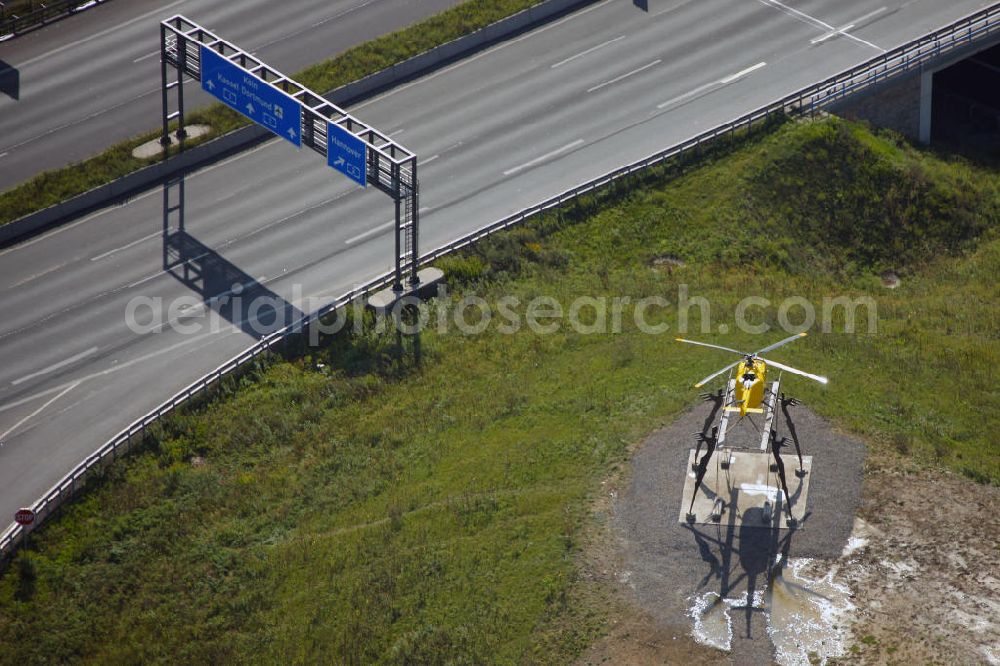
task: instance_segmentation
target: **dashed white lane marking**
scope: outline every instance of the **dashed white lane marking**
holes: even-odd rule
[[[741,71],[704,85],[657,105],[657,109],[661,109],[678,104],[705,92],[731,84],[766,66],[767,62],[760,62]]]
[[[880,8],[862,16],[847,24],[840,28],[828,32],[810,41],[814,45],[826,41],[838,35],[844,34],[848,31],[860,26],[871,19],[888,10],[888,8],[884,6]]]
[[[66,266],[70,262],[64,262],[38,273],[33,274],[27,277],[22,279],[9,287],[9,289],[14,289],[58,270]]]
[[[655,66],[661,63],[661,59],[654,60],[655,61],[626,73],[608,81],[592,87],[587,90],[587,93],[591,93],[618,82]]]
[[[528,162],[504,171],[503,175],[508,176],[541,163],[555,156],[568,151],[584,143],[583,139],[577,139],[569,144],[538,157]]]
[[[441,154],[436,154],[432,156],[428,158],[427,158],[420,162],[420,166],[423,166],[439,158]]]
[[[396,221],[393,220],[370,229],[362,233],[350,238],[345,241],[345,245],[351,245],[359,241],[364,240],[392,227]]]
[[[758,0],[760,3],[778,10],[782,12],[814,27],[824,30],[824,33],[829,32],[840,34],[852,40],[870,47],[882,53],[886,53],[887,50],[866,40],[860,38],[845,31],[840,33],[837,28],[813,16],[789,6],[778,0]]]
[[[137,58],[132,61],[134,64],[160,54],[159,50],[146,54]]]
[[[675,105],[694,97],[702,93],[721,86],[720,81],[716,81],[701,86],[681,95],[666,101],[658,105],[657,108],[660,109]]]
[[[121,31],[124,28],[135,23],[145,21],[152,17],[165,15],[166,10],[188,1],[186,0],[176,0],[176,1],[141,15],[135,17],[127,21],[114,25],[104,30],[91,34],[86,37],[64,45],[30,59],[16,65],[22,69],[34,63],[76,46],[105,36],[112,33]]]
[[[617,42],[625,38],[625,34],[613,39],[606,41],[560,61],[550,66],[552,70],[577,59],[585,56],[609,45]]]
[[[610,4],[613,0],[601,0],[601,1],[584,9],[580,10],[540,28],[526,33],[519,37],[499,44],[471,57],[463,59],[454,64],[407,84],[389,90],[360,104],[352,106],[351,111],[357,111],[392,95],[433,79],[478,60],[490,54],[521,42],[555,28],[567,22],[581,17],[591,12]]]
[[[839,34],[843,34],[847,31],[853,28],[855,24],[850,24],[826,33],[817,38],[810,40],[810,44],[814,45],[825,41]]]
[[[99,349],[95,346],[52,365],[40,370],[20,378],[10,383],[15,386],[29,380],[55,371],[93,354]]]
[[[162,270],[131,283],[125,286],[124,289],[132,289],[160,276],[169,274],[174,269],[189,263],[194,262],[211,254],[211,250],[187,259],[180,264],[169,269]]]
[[[368,239],[381,233],[394,226],[396,220],[392,220],[379,225],[346,240],[344,245],[351,245],[360,241]],[[431,207],[422,207],[418,210],[421,214],[431,210]]]
[[[162,236],[162,232],[159,231],[143,237],[137,240],[120,247],[116,248],[95,256],[90,259],[92,262],[100,260],[121,251],[128,249],[148,240]]]
[[[729,76],[720,79],[719,83],[726,85],[743,78],[751,73],[760,69],[766,66],[767,62],[760,62],[754,65]]]

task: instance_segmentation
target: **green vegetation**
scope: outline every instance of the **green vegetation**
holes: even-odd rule
[[[310,67],[293,76],[298,81],[314,91],[328,91],[360,79],[537,4],[539,0],[469,0],[452,8],[393,33],[379,37],[352,48],[331,59]],[[5,224],[112,181],[161,158],[139,159],[132,157],[132,149],[159,136],[160,132],[156,130],[114,145],[95,157],[67,167],[40,174],[0,195],[0,224]],[[248,124],[246,119],[221,104],[215,104],[207,108],[187,113],[185,124],[205,124],[212,128],[209,134],[187,142],[185,146],[193,146]]]
[[[833,119],[811,123],[788,123],[676,178],[657,172],[482,243],[465,254],[444,259],[454,296],[434,302],[429,321],[471,292],[494,304],[502,297],[552,296],[567,307],[576,297],[666,296],[673,306],[649,309],[648,323],[672,326],[664,336],[641,333],[626,307],[620,333],[582,334],[565,325],[553,334],[500,333],[497,320],[476,336],[427,331],[421,336],[423,363],[394,357],[394,337],[371,329],[354,337],[342,334],[290,361],[275,360],[206,407],[175,417],[145,449],[108,471],[86,495],[41,529],[0,578],[0,662],[87,661],[418,663],[565,663],[601,630],[606,611],[596,585],[579,576],[576,562],[591,500],[634,443],[698,399],[690,384],[729,358],[675,344],[680,288],[711,302],[710,314],[691,307],[687,335],[752,349],[783,334],[716,333],[746,295],[764,295],[773,305],[753,308],[748,319],[775,326],[781,299],[797,296],[819,304],[824,296],[872,297],[878,305],[878,331],[846,334],[843,308],[833,317],[831,333],[816,332],[785,353],[788,363],[831,376],[829,387],[795,380],[786,388],[841,427],[863,434],[877,450],[894,451],[903,440],[913,465],[943,464],[993,484],[1000,481],[998,359],[1000,248],[1000,175],[915,150],[895,140]],[[884,289],[877,273],[890,267],[902,277],[899,289]]]

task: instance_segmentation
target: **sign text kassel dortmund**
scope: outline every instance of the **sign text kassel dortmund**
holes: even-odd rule
[[[201,45],[201,84],[203,89],[230,107],[298,147],[301,147],[301,106],[299,101],[277,88],[245,71],[206,45]]]

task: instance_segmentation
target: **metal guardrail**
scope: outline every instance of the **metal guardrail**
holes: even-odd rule
[[[19,14],[14,10],[9,13],[5,10],[0,18],[0,37],[7,37],[16,36],[42,26],[55,19],[59,19],[107,1],[108,0],[51,0],[47,2],[30,3],[29,10]]]
[[[585,194],[597,191],[618,180],[693,151],[698,152],[739,131],[749,131],[778,117],[811,115],[851,95],[920,68],[925,64],[1000,31],[1000,4],[997,4],[841,73],[628,165],[619,168],[516,213],[486,225],[463,237],[439,247],[421,256],[420,263],[432,261]],[[352,301],[389,286],[392,281],[392,273],[388,272],[363,285],[347,292],[329,304],[263,339],[185,388],[117,434],[79,464],[33,504],[37,520],[28,530],[12,523],[0,536],[0,558],[10,553],[26,533],[43,521],[82,486],[91,471],[109,463],[145,437],[147,429],[176,408],[186,404],[268,352],[287,337]]]

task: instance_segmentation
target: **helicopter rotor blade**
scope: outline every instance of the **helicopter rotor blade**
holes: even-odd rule
[[[676,341],[695,345],[731,352],[745,357],[746,353],[730,348],[718,345],[681,338],[675,338]]]
[[[761,354],[767,353],[783,346],[789,343],[807,335],[806,331],[800,333],[778,342],[759,350],[752,355],[760,357],[758,356]]]
[[[710,375],[696,384],[695,383],[695,388],[699,388],[701,387],[718,376],[730,370],[735,367],[742,362],[742,358],[741,360],[736,361],[729,365]]]
[[[802,371],[789,366],[760,357],[759,358],[769,365],[770,365],[785,371],[812,379],[824,385],[828,383],[828,378],[823,376],[813,374]]]

